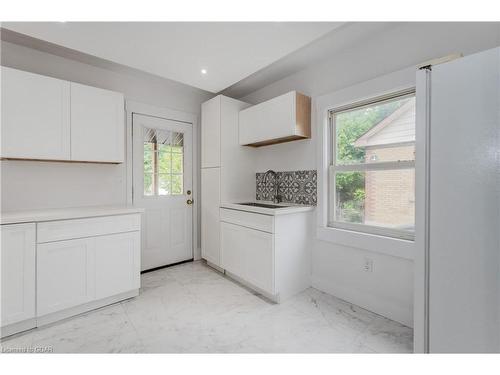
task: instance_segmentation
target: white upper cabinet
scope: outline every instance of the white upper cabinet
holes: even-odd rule
[[[117,162],[124,162],[124,99],[121,93],[101,89],[71,82],[71,160],[78,161]]]
[[[201,165],[202,168],[219,167],[221,159],[220,157],[221,139],[220,131],[221,129],[221,97],[220,95],[202,104],[201,135],[202,160]]]
[[[6,158],[13,158],[59,160],[70,160],[70,82],[8,68],[2,66],[1,71],[2,102],[1,157]]]
[[[124,99],[122,94],[14,69],[2,67],[1,85],[2,89],[2,125],[1,158],[70,161],[100,162],[119,163],[124,161],[124,136],[125,132],[124,115]]]
[[[240,111],[239,118],[239,141],[240,145],[252,146],[256,147],[302,139],[311,138],[311,98],[293,91],[259,104]]]

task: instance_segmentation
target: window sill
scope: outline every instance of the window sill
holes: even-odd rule
[[[342,229],[327,227],[317,227],[317,238],[320,240],[337,244],[349,247],[357,248],[370,251],[401,258],[412,260],[414,259],[414,241],[395,238]]]

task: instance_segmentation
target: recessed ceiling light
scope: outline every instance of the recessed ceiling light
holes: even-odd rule
[[[201,74],[207,74],[207,70],[205,69],[201,69]]]

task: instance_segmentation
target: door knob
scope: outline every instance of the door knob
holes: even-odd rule
[[[189,205],[192,205],[193,204],[193,200],[191,199],[189,199],[185,202]]]

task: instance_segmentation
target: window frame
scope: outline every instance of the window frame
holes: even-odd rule
[[[337,172],[343,172],[358,171],[362,172],[378,170],[384,171],[393,170],[404,170],[413,169],[416,174],[415,160],[405,160],[365,163],[341,164],[337,166],[335,114],[343,112],[362,108],[396,99],[402,99],[406,97],[416,97],[416,91],[415,87],[397,90],[385,94],[372,97],[359,101],[354,101],[344,105],[331,108],[327,110],[327,160],[328,168],[327,172],[326,195],[327,200],[326,209],[326,228],[345,230],[364,234],[368,234],[403,240],[411,241],[415,241],[415,233],[399,229],[376,226],[367,224],[343,222],[335,220],[336,198],[335,192],[332,193],[332,186],[335,191],[336,181],[335,178]],[[416,144],[416,141],[397,144],[397,145],[412,144]]]

